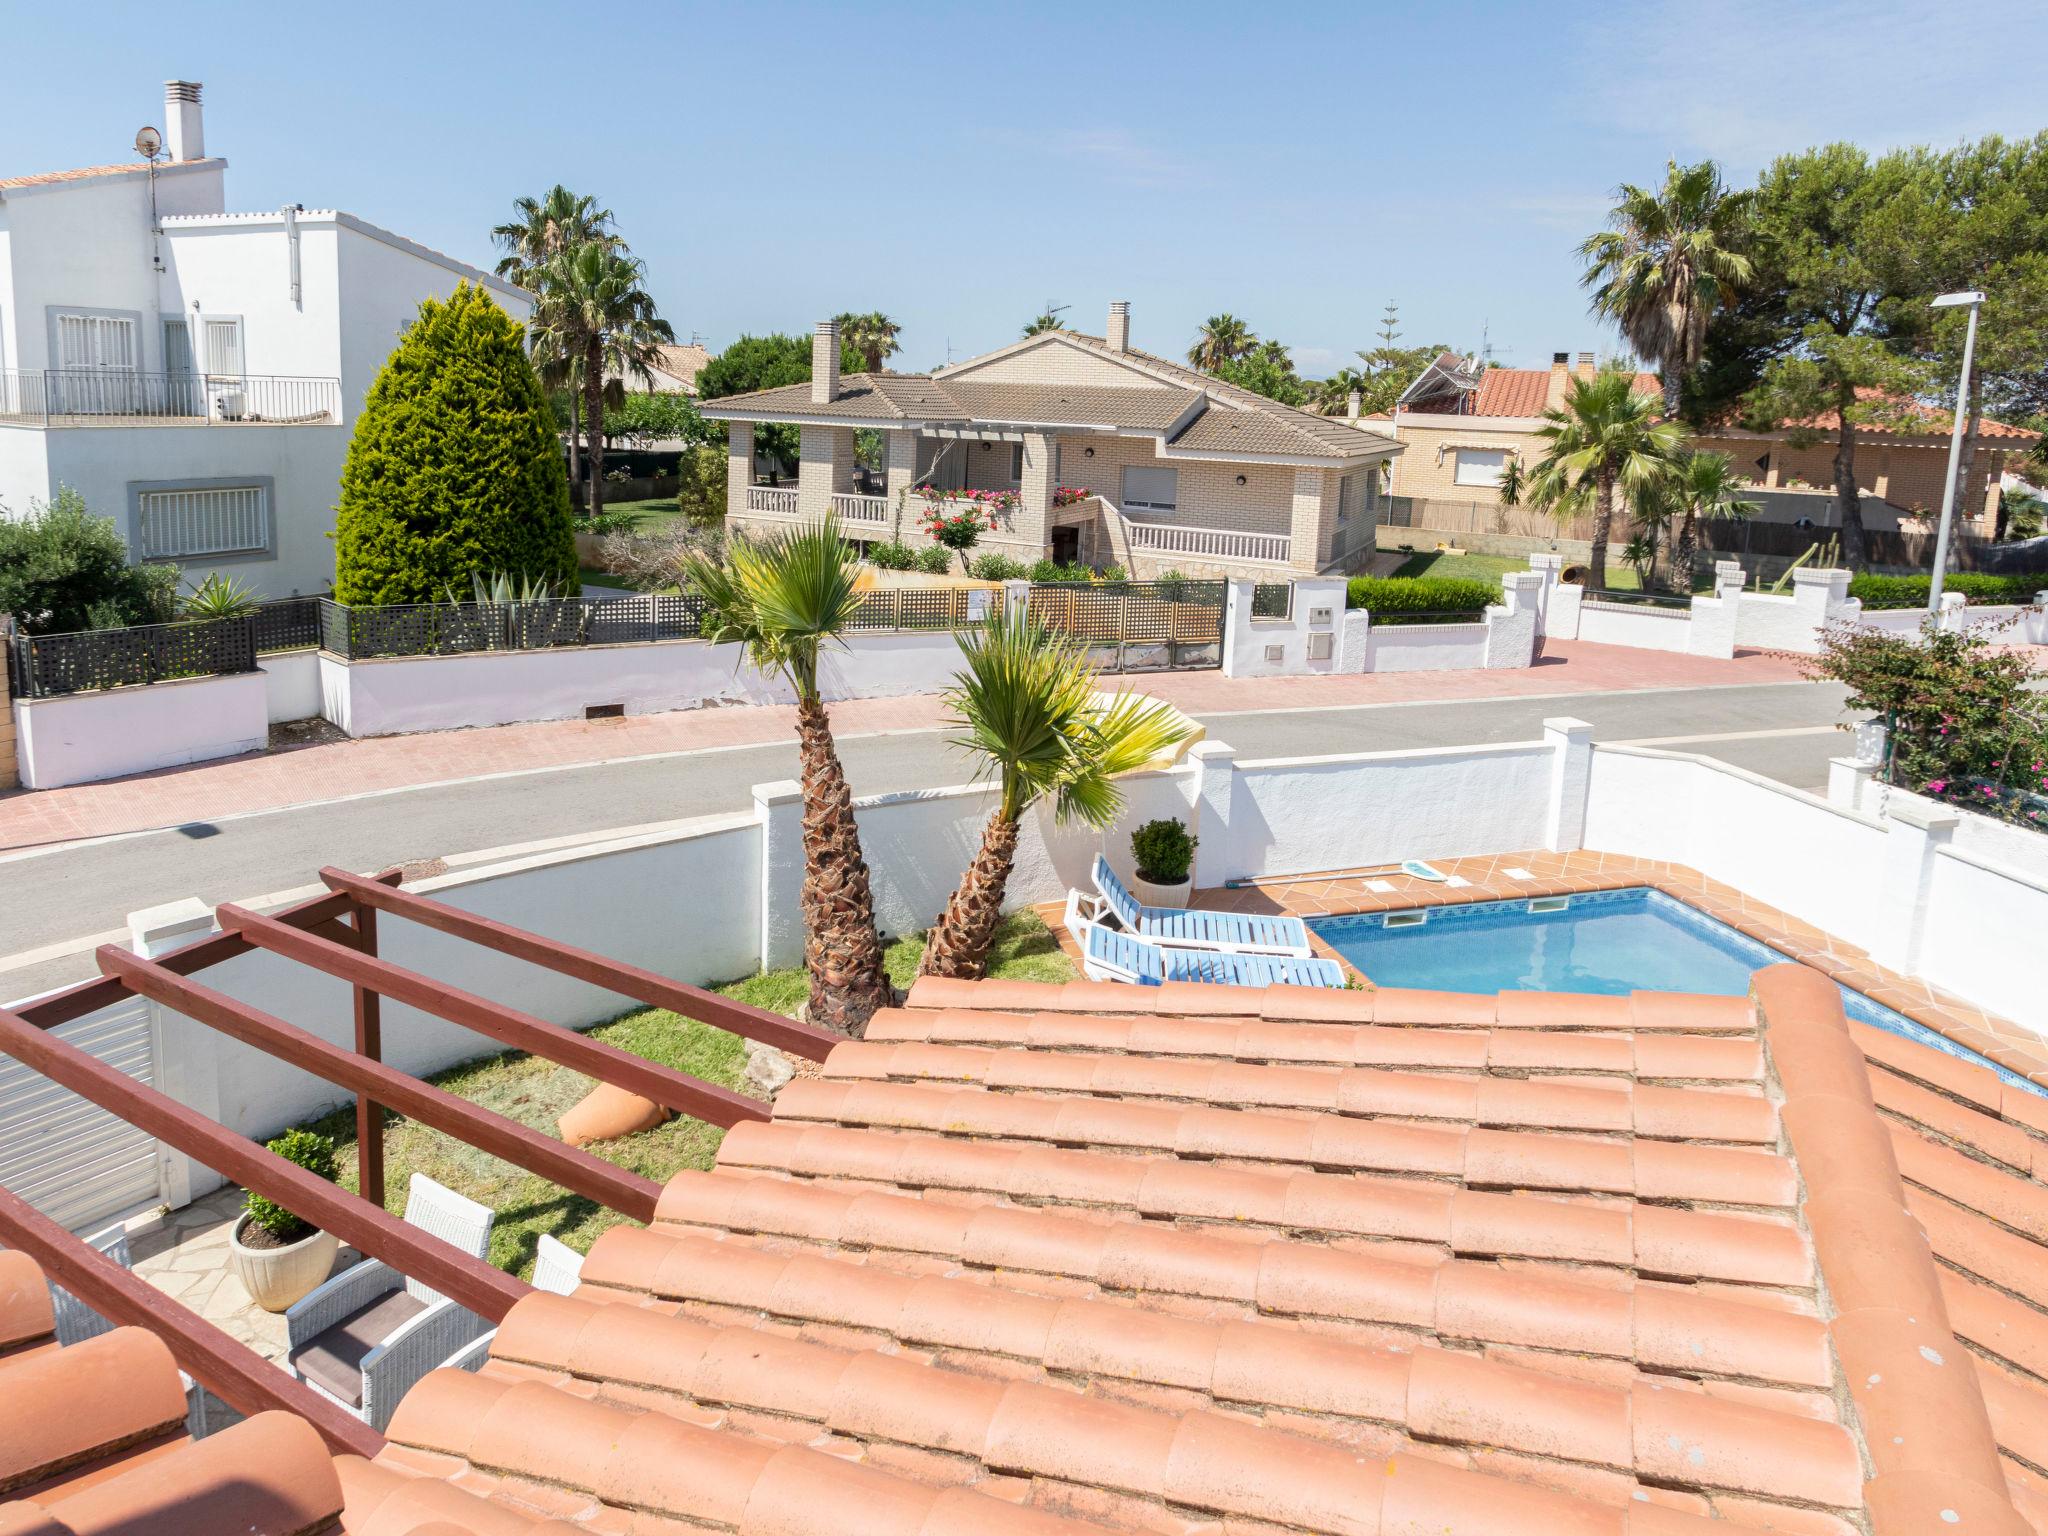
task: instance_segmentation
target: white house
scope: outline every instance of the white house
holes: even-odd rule
[[[154,157],[146,129],[130,162],[0,179],[0,511],[18,517],[68,484],[121,527],[136,558],[176,561],[194,581],[224,569],[271,597],[328,590],[333,574],[331,532],[341,467],[353,421],[370,384],[423,298],[452,291],[461,280],[482,284],[522,322],[531,308],[522,289],[344,212],[289,206],[273,212],[227,212],[223,159],[205,152],[199,83],[166,84],[166,126]]]

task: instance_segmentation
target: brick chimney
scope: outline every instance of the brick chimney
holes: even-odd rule
[[[1128,301],[1112,301],[1105,336],[1111,349],[1120,353],[1129,351],[1130,306]]]
[[[1545,408],[1555,408],[1563,403],[1570,375],[1570,353],[1557,351],[1553,356],[1545,391]]]
[[[168,158],[172,161],[198,160],[205,157],[201,99],[202,87],[199,82],[172,80],[165,83],[165,142]]]
[[[811,395],[812,402],[820,404],[835,401],[840,395],[840,357],[841,349],[839,327],[836,321],[821,321],[816,324],[813,337]]]
[[[1575,371],[1577,376],[1583,379],[1589,379],[1596,375],[1595,353],[1589,351],[1580,351],[1577,356]]]

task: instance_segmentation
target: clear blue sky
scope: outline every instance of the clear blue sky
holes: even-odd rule
[[[820,5],[210,4],[181,11],[117,2],[0,6],[10,88],[0,100],[0,176],[125,159],[135,127],[160,121],[165,77],[205,82],[208,149],[228,157],[231,207],[337,206],[482,265],[512,199],[562,181],[610,204],[677,333],[721,345],[743,331],[795,330],[837,310],[881,308],[903,323],[904,369],[1005,344],[1047,299],[1069,305],[1068,322],[1098,332],[1109,299],[1130,298],[1138,344],[1177,354],[1205,314],[1227,309],[1294,347],[1303,372],[1322,374],[1370,344],[1385,302],[1399,303],[1404,342],[1476,346],[1484,326],[1501,361],[1536,366],[1553,351],[1609,344],[1586,316],[1570,247],[1601,218],[1616,182],[1657,179],[1667,158],[1714,156],[1743,181],[1776,153],[1839,137],[1875,146],[2039,131],[2048,111],[2029,79],[2048,47],[2044,0],[1986,0],[1956,9],[1919,0],[1741,0],[1325,6],[1253,4]]]

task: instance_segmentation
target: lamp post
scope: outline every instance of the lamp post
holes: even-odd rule
[[[1968,307],[1968,320],[1955,406],[1928,605],[1930,616],[1939,614],[1950,541],[1957,477],[1969,397],[1970,381],[1979,311],[1986,296],[1980,291],[1965,291],[1940,295],[1931,302],[1931,308]]]

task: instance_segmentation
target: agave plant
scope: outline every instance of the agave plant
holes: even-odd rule
[[[985,826],[981,846],[927,939],[920,974],[972,978],[982,976],[1001,912],[1023,816],[1033,805],[1050,796],[1057,820],[1104,827],[1115,821],[1125,803],[1116,777],[1152,761],[1184,740],[1191,729],[1168,704],[1125,692],[1106,699],[1098,692],[1099,678],[1082,643],[1041,627],[1019,604],[984,627],[956,636],[965,663],[946,699],[960,733],[952,743],[979,758],[979,776],[996,782],[998,801]]]
[[[182,600],[181,607],[184,618],[200,621],[215,621],[242,617],[253,612],[260,602],[252,588],[235,578],[215,572],[193,587],[189,595]]]
[[[803,800],[804,877],[801,900],[810,988],[809,1022],[858,1038],[872,1013],[892,1000],[849,786],[836,750],[818,679],[823,648],[839,640],[863,599],[858,587],[859,556],[842,538],[834,517],[760,538],[729,537],[722,559],[694,550],[681,560],[685,584],[707,603],[699,631],[708,643],[741,643],[758,669],[784,676],[796,694]]]

